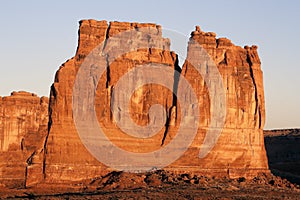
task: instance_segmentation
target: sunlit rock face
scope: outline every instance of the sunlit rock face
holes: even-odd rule
[[[115,118],[112,116],[111,107],[123,100],[122,97],[112,95],[115,85],[122,76],[135,66],[153,63],[163,64],[173,70],[177,68],[177,57],[175,53],[169,51],[170,41],[162,37],[161,27],[154,24],[124,23],[114,22],[108,23],[104,21],[85,20],[80,22],[79,37],[79,44],[76,55],[65,63],[61,67],[56,74],[55,81],[51,89],[50,104],[50,130],[46,146],[45,169],[45,173],[46,179],[50,181],[79,180],[105,173],[111,169],[98,161],[93,157],[83,145],[79,137],[74,123],[72,109],[72,95],[74,83],[78,70],[85,59],[92,50],[99,45],[104,44],[106,40],[123,31],[135,29],[136,30],[150,27],[149,31],[152,31],[150,39],[144,41],[145,46],[152,42],[154,45],[159,42],[162,49],[146,48],[127,53],[116,59],[108,66],[97,85],[97,89],[95,101],[95,107],[99,123],[109,139],[122,149],[134,152],[148,152],[161,148],[163,138],[167,128],[164,125],[159,132],[152,137],[145,139],[141,139],[130,136],[125,133],[118,128],[115,123]],[[133,94],[130,103],[131,117],[136,124],[143,126],[149,123],[148,111],[152,104],[159,104],[164,105],[167,111],[164,115],[168,115],[174,105],[174,98],[172,92],[162,86],[153,84],[149,84],[137,89]],[[128,81],[128,87],[135,84],[140,81],[141,77],[131,77]],[[126,39],[126,43],[134,42],[137,39],[129,35]],[[118,116],[122,118],[124,113],[120,112]],[[162,116],[163,119],[168,116]],[[125,42],[120,40],[118,42]]]
[[[187,51],[187,59],[181,68],[178,63],[178,57],[175,52],[170,51],[170,40],[162,37],[162,29],[159,25],[147,23],[112,22],[89,20],[81,20],[80,24],[78,45],[76,55],[64,63],[57,72],[51,90],[49,104],[46,98],[40,98],[28,93],[16,93],[9,97],[0,99],[1,118],[0,123],[0,146],[3,157],[1,172],[4,178],[12,180],[18,179],[20,184],[29,186],[42,181],[53,183],[75,181],[92,178],[111,172],[115,168],[96,159],[84,145],[74,121],[76,119],[86,120],[86,116],[76,116],[77,111],[73,105],[79,100],[83,102],[92,102],[91,107],[78,106],[84,110],[95,110],[97,122],[108,140],[120,149],[133,154],[145,154],[158,151],[172,144],[179,134],[180,127],[185,125],[189,128],[181,134],[185,138],[190,138],[189,127],[195,127],[195,136],[187,146],[184,140],[176,145],[177,150],[185,149],[181,155],[163,168],[174,172],[204,174],[209,176],[252,177],[261,172],[268,172],[268,167],[263,138],[263,129],[265,117],[265,111],[262,72],[256,46],[240,48],[225,38],[216,38],[216,34],[203,32],[198,25],[191,35]],[[106,58],[99,63],[92,63],[85,73],[90,74],[78,91],[86,95],[74,94],[74,86],[80,71],[91,55],[97,56],[95,49],[99,48],[106,53]],[[220,77],[224,99],[217,95],[214,96],[219,101],[224,112],[219,114],[215,112],[212,94],[218,94],[215,87],[211,87],[211,82]],[[146,128],[149,124],[158,130],[154,133],[142,138],[132,134],[137,126]],[[150,83],[137,88],[136,85],[142,83],[150,75],[158,77],[167,83],[171,89],[166,88],[161,84]],[[206,139],[209,134],[214,134],[214,130],[220,133],[209,150],[199,157],[199,152],[209,146]],[[135,91],[131,94],[115,92],[121,77],[125,77],[122,87]],[[207,64],[203,69],[204,73],[200,73],[193,64],[203,62],[201,55],[206,54]],[[150,107],[158,103],[163,106],[165,112],[155,112],[149,115]],[[93,75],[98,67],[97,65],[104,65],[105,69],[98,81]],[[138,47],[117,56],[120,47],[129,45]],[[150,71],[145,70],[139,74],[125,75],[139,67],[147,67]],[[210,76],[211,80],[206,80],[206,74],[210,74],[213,66],[217,69],[219,76]],[[185,80],[192,90],[186,91],[180,87]],[[157,66],[163,66],[160,74],[150,73]],[[171,152],[160,157],[162,162],[172,156]],[[89,135],[90,125],[86,124],[83,135]],[[171,76],[161,77],[167,70],[171,70]],[[86,85],[96,89],[91,92],[86,91]],[[117,157],[126,164],[128,157]],[[126,102],[126,98],[130,98],[125,108],[119,106]],[[193,96],[197,99],[196,103],[188,102]],[[145,156],[145,165],[153,162]],[[7,157],[6,151],[12,154],[14,159]],[[14,164],[17,173],[12,173]],[[223,123],[221,119],[213,120],[224,116]],[[143,163],[138,163],[143,170]],[[122,38],[117,37],[125,32]],[[154,164],[152,169],[158,169]],[[133,166],[137,163],[128,163]]]
[[[121,110],[115,117],[111,111],[115,103],[123,100],[121,96],[114,96],[113,91],[119,79],[130,70],[137,66],[149,63],[163,64],[180,73],[190,84],[194,90],[199,100],[199,108],[200,112],[199,127],[195,139],[185,153],[165,169],[176,171],[187,171],[215,175],[235,177],[240,176],[254,176],[259,172],[268,170],[267,162],[263,140],[263,129],[265,116],[262,73],[256,46],[242,48],[234,45],[231,41],[225,38],[216,38],[216,34],[202,32],[198,26],[192,34],[188,47],[188,56],[196,57],[197,53],[194,43],[198,43],[204,48],[219,70],[222,78],[226,97],[226,112],[225,123],[217,143],[205,157],[200,159],[198,154],[211,123],[211,103],[205,81],[197,71],[187,62],[182,66],[182,73],[175,53],[170,51],[170,41],[162,37],[162,31],[160,26],[153,24],[146,24],[84,20],[80,22],[79,37],[79,43],[76,55],[61,66],[56,75],[55,82],[52,87],[50,101],[50,130],[46,146],[45,169],[45,178],[50,181],[78,180],[87,178],[113,170],[95,159],[82,144],[75,127],[72,112],[72,95],[74,83],[78,70],[90,52],[99,45],[103,44],[111,38],[125,31],[147,27],[152,27],[148,30],[154,31],[145,42],[147,46],[152,42],[162,43],[160,49],[153,48],[141,49],[124,54],[111,62],[107,61],[107,68],[99,82],[95,83],[97,89],[95,101],[95,107],[99,123],[108,138],[119,147],[130,152],[143,153],[158,150],[169,144],[176,135],[180,124],[180,104],[170,90],[155,84],[149,84],[137,89],[132,95],[129,105],[131,118],[136,124],[144,126],[150,123],[148,112],[152,104],[162,104],[165,108],[165,115],[160,118],[166,119],[166,123],[156,135],[144,139],[133,137],[123,132],[116,124],[115,119],[124,115]],[[134,84],[140,81],[143,77],[131,77],[126,84],[134,89]],[[118,39],[119,44],[126,43],[134,43],[136,39],[129,35],[123,40]],[[173,83],[175,88],[179,81],[174,76]],[[111,55],[116,51],[112,50]]]
[[[34,94],[25,92],[13,92],[10,97],[0,97],[0,175],[0,183],[11,186],[24,186],[26,179],[28,166],[29,168],[32,163],[31,157],[43,150],[44,141],[47,134],[48,126],[48,98],[44,97],[40,98]],[[39,177],[40,180],[43,177]]]
[[[245,176],[246,177],[252,177],[260,171],[266,171],[268,167],[264,145],[263,130],[265,118],[264,91],[261,64],[257,51],[257,46],[250,47],[246,46],[243,48],[236,46],[227,38],[216,38],[216,34],[211,32],[204,32],[197,26],[195,31],[192,32],[190,41],[188,47],[188,58],[192,57],[197,60],[199,53],[198,43],[204,48],[218,69],[221,75],[226,98],[226,113],[225,122],[218,140],[214,147],[204,159],[189,159],[186,164],[197,169],[203,169],[208,172],[225,174],[225,172],[231,177]],[[197,138],[191,148],[196,152],[201,148],[203,138],[211,127],[212,117],[212,107],[209,93],[205,81],[205,77],[201,77],[188,61],[183,65],[182,74],[192,85],[198,96],[201,115]],[[190,153],[191,156],[196,153]],[[215,92],[214,90],[209,92]]]

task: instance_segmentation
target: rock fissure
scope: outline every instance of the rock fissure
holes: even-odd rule
[[[259,110],[259,104],[258,100],[257,87],[253,71],[252,64],[252,63],[249,57],[251,55],[247,54],[247,60],[249,64],[250,76],[253,82],[254,88],[255,105],[254,121],[256,122],[257,118],[257,115],[259,111],[258,108]],[[259,124],[259,128],[261,128],[261,124],[260,113],[259,116],[258,120]]]

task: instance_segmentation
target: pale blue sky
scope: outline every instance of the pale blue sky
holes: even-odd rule
[[[74,55],[77,43],[78,20],[91,18],[101,20],[151,22],[159,24],[166,28],[178,31],[187,35],[193,30],[195,25],[200,25],[203,30],[216,32],[219,37],[227,37],[240,46],[256,44],[259,46],[259,52],[262,62],[262,67],[264,74],[267,116],[267,123],[265,128],[283,128],[300,127],[300,96],[299,92],[300,86],[299,64],[300,52],[300,3],[296,0],[284,1],[258,0],[244,1],[238,0],[192,1],[188,0],[182,1],[165,1],[161,0],[133,1],[51,1],[45,3],[40,1],[0,1],[1,30],[0,35],[0,57],[1,61],[0,80],[0,96],[8,96],[12,90],[24,90],[34,92],[40,95],[48,96],[50,86],[53,81],[54,75],[59,66]]]

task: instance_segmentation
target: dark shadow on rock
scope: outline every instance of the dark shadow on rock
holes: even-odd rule
[[[293,183],[300,184],[300,129],[287,129],[283,130],[276,130],[264,131],[265,137],[265,144],[268,160],[269,166],[271,171],[274,175],[279,176],[288,180]]]

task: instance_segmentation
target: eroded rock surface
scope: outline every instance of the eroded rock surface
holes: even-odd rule
[[[232,177],[247,176],[251,177],[259,171],[264,171],[268,169],[267,160],[264,145],[263,130],[265,119],[265,114],[264,95],[262,73],[260,65],[261,63],[257,51],[257,46],[247,47],[242,48],[234,45],[229,39],[223,38],[216,38],[216,34],[211,32],[203,32],[198,25],[192,33],[188,48],[188,57],[196,63],[201,61],[196,59],[198,54],[202,52],[197,45],[199,44],[207,51],[221,75],[226,96],[226,113],[225,122],[216,145],[204,159],[191,159],[191,155],[195,155],[197,151],[201,148],[204,138],[208,130],[215,126],[211,127],[212,119],[212,104],[209,92],[205,82],[206,76],[202,77],[188,61],[183,65],[182,74],[192,85],[199,99],[200,115],[200,123],[196,139],[192,145],[189,152],[185,153],[186,165],[191,169],[199,170],[209,174],[226,174]],[[209,62],[205,70],[204,74],[210,74]],[[179,166],[183,163],[179,160],[175,163]],[[216,80],[217,77],[210,77],[211,80]],[[211,92],[216,92],[213,86]],[[215,127],[218,128],[218,123]]]
[[[60,181],[79,180],[93,177],[97,174],[103,174],[107,173],[108,168],[96,160],[86,149],[80,140],[73,121],[72,104],[73,85],[77,72],[85,57],[96,47],[112,36],[122,31],[147,27],[151,27],[150,31],[154,31],[149,39],[145,40],[145,44],[160,42],[163,49],[155,49],[149,48],[127,53],[116,59],[107,68],[98,84],[95,105],[98,119],[104,131],[113,142],[120,147],[127,150],[137,152],[143,152],[152,151],[161,147],[166,127],[157,134],[151,138],[142,140],[125,134],[116,126],[112,116],[111,110],[112,102],[122,101],[121,97],[112,97],[112,91],[114,86],[121,76],[137,65],[152,63],[156,63],[165,64],[173,69],[177,69],[177,58],[175,53],[169,51],[169,40],[162,38],[161,26],[153,24],[124,23],[112,22],[108,25],[106,21],[85,20],[80,22],[79,39],[79,45],[75,57],[66,62],[59,70],[56,75],[55,82],[51,88],[50,107],[50,130],[46,146],[45,169],[46,179],[53,181]],[[173,105],[173,95],[171,91],[159,85],[147,85],[134,92],[130,108],[133,111],[131,116],[136,123],[142,126],[148,123],[148,110],[152,103],[157,103],[166,106],[166,110],[170,110]],[[134,84],[141,79],[138,77],[133,77],[127,85]],[[118,41],[129,43],[135,40],[132,36],[128,36],[125,41]],[[124,114],[121,111],[120,118]]]
[[[0,97],[0,183],[3,184],[15,187],[23,187],[26,181],[27,173],[27,169],[32,163],[31,157],[38,152],[43,150],[43,145],[48,129],[48,98],[44,97],[40,98],[34,94],[26,92],[13,92],[9,97]],[[42,177],[38,177],[39,181]]]
[[[269,172],[263,138],[263,130],[265,115],[262,73],[256,46],[242,48],[234,45],[228,38],[216,38],[216,34],[203,32],[198,25],[192,33],[188,46],[188,59],[181,68],[178,64],[178,59],[176,54],[170,50],[170,40],[162,37],[162,30],[160,26],[155,24],[148,24],[83,20],[80,24],[78,46],[76,55],[61,66],[57,72],[51,90],[48,114],[48,98],[40,98],[33,94],[24,92],[12,93],[11,97],[0,98],[0,150],[1,161],[0,172],[3,183],[9,182],[13,184],[31,186],[39,182],[54,183],[63,183],[73,181],[80,181],[105,175],[116,170],[96,160],[81,142],[74,121],[73,92],[75,80],[79,70],[84,62],[95,48],[100,46],[107,56],[103,62],[91,65],[90,76],[84,84],[91,85],[95,90],[95,100],[91,99],[89,95],[82,95],[77,98],[95,104],[81,109],[95,109],[99,124],[108,139],[120,148],[133,153],[147,153],[161,149],[172,143],[177,134],[181,124],[181,117],[186,115],[180,110],[187,101],[179,102],[176,96],[178,85],[185,78],[194,90],[197,98],[200,117],[198,123],[190,119],[186,119],[191,126],[199,125],[195,138],[185,153],[164,169],[176,173],[186,173],[210,176],[235,178],[242,177],[253,177],[262,172]],[[168,82],[175,94],[160,84],[147,84],[137,88],[130,98],[128,106],[131,119],[126,116],[125,109],[118,107],[125,100],[123,95],[114,93],[118,80],[135,67],[149,64],[162,65],[173,72],[172,77]],[[202,62],[198,56],[204,50],[197,47],[199,43],[213,61],[202,69],[209,75],[211,63],[217,67],[223,83],[226,101],[221,102],[226,112],[224,124],[212,124],[212,112],[213,108],[208,88],[209,83],[204,81],[206,76],[201,76],[195,68],[188,60],[192,58],[197,62]],[[118,127],[117,122],[121,121],[128,131],[134,130],[135,126],[129,125],[130,120],[141,127],[158,123],[161,119],[165,121],[157,133],[147,138],[134,137]],[[213,147],[204,158],[199,158],[199,151],[203,148],[206,136],[210,129],[222,130],[220,136]],[[125,87],[134,89],[136,84],[141,83],[150,72],[146,70],[139,75],[134,74],[125,79]],[[154,113],[155,117],[150,119],[149,110],[153,104],[161,104],[166,111],[160,114]],[[92,75],[97,69],[97,64],[105,65],[105,71],[97,82]],[[118,52],[118,45],[123,47],[129,44],[138,47],[114,58]],[[134,29],[138,34],[127,33],[121,38],[115,38],[118,34]],[[187,112],[196,113],[197,106],[189,104]],[[190,98],[190,93],[183,93],[186,100]],[[119,157],[126,163],[126,157]],[[87,116],[80,116],[83,121]],[[87,123],[86,130],[90,127]],[[178,73],[182,75],[180,79]]]
[[[93,49],[113,36],[123,31],[148,27],[152,27],[150,31],[154,30],[144,42],[151,47],[151,42],[159,42],[162,48],[143,48],[123,55],[117,58],[109,65],[98,83],[90,83],[97,87],[95,104],[98,120],[108,138],[119,147],[128,151],[138,153],[155,151],[170,143],[176,134],[179,126],[180,112],[178,111],[180,106],[172,92],[159,85],[149,84],[138,89],[131,98],[130,105],[131,116],[134,122],[141,126],[149,124],[148,111],[151,105],[158,103],[166,107],[166,116],[162,116],[167,122],[156,135],[145,139],[141,139],[127,135],[117,127],[111,111],[112,102],[122,101],[121,97],[112,96],[114,87],[120,78],[131,69],[138,65],[150,63],[164,64],[180,72],[176,54],[169,50],[170,41],[162,38],[161,27],[154,24],[125,23],[88,20],[84,20],[80,22],[79,39],[79,44],[76,55],[61,66],[56,75],[55,82],[51,88],[50,107],[50,130],[47,140],[45,152],[44,174],[47,181],[58,182],[91,178],[98,174],[105,174],[112,170],[95,159],[82,144],[74,124],[72,108],[72,93],[77,72],[84,60]],[[226,116],[224,128],[216,145],[205,158],[199,159],[198,154],[211,121],[211,109],[209,95],[204,81],[188,62],[183,65],[182,74],[190,83],[196,92],[199,102],[201,116],[196,137],[190,148],[175,162],[166,168],[172,171],[186,171],[216,176],[243,177],[254,177],[257,173],[269,171],[263,140],[264,112],[264,99],[262,73],[256,46],[242,48],[234,45],[230,40],[223,38],[217,39],[215,33],[203,33],[198,26],[191,36],[193,40],[201,44],[211,57],[220,72],[226,93]],[[197,51],[191,39],[188,49],[188,56],[196,55]],[[131,77],[128,81],[128,87],[132,87],[135,83],[140,81],[142,77]],[[129,35],[123,40],[118,40],[119,44],[133,42],[137,39]],[[123,114],[120,109],[118,117],[122,118]],[[116,52],[112,49],[108,55],[112,55]],[[176,85],[176,80],[174,76],[174,85]]]

